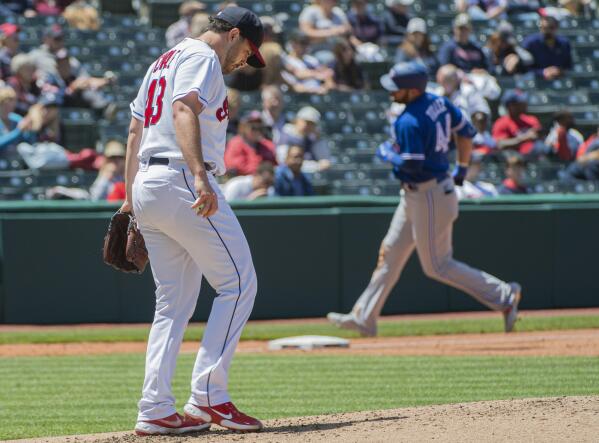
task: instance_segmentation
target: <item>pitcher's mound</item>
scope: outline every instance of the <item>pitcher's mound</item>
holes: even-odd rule
[[[38,440],[51,442],[158,443],[190,442],[296,442],[300,443],[313,442],[379,442],[383,443],[432,441],[464,443],[499,442],[596,442],[599,434],[599,396],[569,397],[491,401],[339,414],[272,420],[265,422],[266,427],[261,433],[245,434],[235,434],[215,426],[209,431],[183,437],[136,437],[130,432],[66,437]]]

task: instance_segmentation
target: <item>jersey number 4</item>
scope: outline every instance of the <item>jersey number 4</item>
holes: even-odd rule
[[[166,80],[164,76],[157,79],[153,79],[150,84],[148,90],[148,94],[146,102],[144,125],[145,128],[157,124],[161,117],[163,106],[163,99],[166,88]],[[158,94],[156,90],[158,87]]]
[[[451,123],[449,114],[445,114],[445,127],[444,129],[440,121],[436,121],[436,143],[435,152],[448,152],[451,139]]]

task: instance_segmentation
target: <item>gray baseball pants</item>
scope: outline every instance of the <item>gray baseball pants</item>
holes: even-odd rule
[[[493,310],[502,311],[510,306],[514,297],[511,286],[491,275],[455,260],[452,255],[452,226],[458,215],[458,203],[452,179],[448,178],[440,183],[434,180],[419,184],[411,189],[405,186],[401,193],[402,199],[395,213],[388,231],[381,245],[377,266],[367,287],[356,302],[352,311],[359,322],[369,328],[376,328],[376,321],[390,292],[397,282],[404,267],[415,247],[423,270],[427,276],[456,288],[470,295]]]

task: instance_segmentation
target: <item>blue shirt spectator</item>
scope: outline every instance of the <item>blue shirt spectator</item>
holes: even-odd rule
[[[409,8],[414,2],[414,0],[385,0],[386,9],[383,15],[383,22],[385,38],[389,44],[400,44],[405,35],[407,26],[410,19],[409,12]]]
[[[274,185],[276,194],[280,196],[306,196],[314,194],[312,185],[306,175],[301,172],[304,155],[304,149],[298,146],[291,146],[287,152],[285,164],[278,167],[275,174],[275,180]]]
[[[382,23],[367,11],[367,4],[366,0],[352,0],[351,5],[351,11],[346,15],[352,27],[354,36],[362,42],[366,42],[377,43],[382,34]]]
[[[541,32],[527,37],[524,41],[522,47],[531,54],[534,60],[531,69],[538,75],[543,77],[548,80],[552,80],[563,75],[564,71],[572,68],[572,60],[571,49],[569,41],[564,37],[557,35],[558,23],[555,18],[548,16],[541,17],[540,28]]]
[[[482,49],[470,40],[470,37],[472,29],[470,19],[467,14],[459,14],[454,21],[453,30],[454,34],[454,38],[446,43],[440,48],[438,57],[440,65],[453,64],[465,72],[470,72],[476,69],[488,70],[488,61]]]
[[[18,143],[24,142],[33,143],[36,138],[35,133],[26,129],[32,124],[28,120],[23,121],[23,117],[14,112],[16,104],[16,94],[12,88],[3,86],[0,90],[0,155],[4,157],[10,153],[16,153],[16,147]]]

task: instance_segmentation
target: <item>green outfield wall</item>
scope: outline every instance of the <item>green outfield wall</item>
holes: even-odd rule
[[[150,322],[153,316],[154,286],[150,268],[141,276],[120,273],[103,264],[101,256],[102,243],[108,221],[116,206],[108,204],[68,202],[9,202],[0,204],[0,323]],[[348,310],[367,283],[377,258],[377,252],[399,198],[351,197],[314,197],[279,199],[233,204],[250,244],[259,281],[259,288],[252,319],[324,316],[329,310]],[[481,268],[503,279],[520,281],[524,288],[523,309],[599,306],[599,195],[552,196],[510,197],[461,203],[461,212],[454,231],[454,254],[456,258]],[[383,312],[389,314],[477,310],[483,308],[468,296],[424,277],[415,255],[409,261]],[[194,318],[201,321],[207,318],[214,292],[204,283]]]

